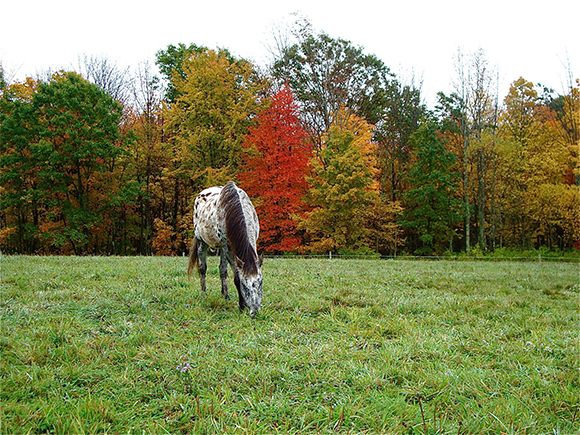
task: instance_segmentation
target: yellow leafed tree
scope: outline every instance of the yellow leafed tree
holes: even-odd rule
[[[235,179],[241,162],[242,142],[252,119],[258,110],[261,96],[266,84],[260,78],[250,63],[242,59],[236,59],[224,50],[216,51],[207,49],[201,52],[195,52],[183,63],[184,77],[175,74],[174,81],[178,97],[169,112],[170,124],[173,130],[176,145],[175,152],[175,176],[190,179],[201,188],[211,184],[222,183]]]
[[[542,244],[552,248],[569,246],[579,238],[580,220],[578,202],[578,187],[575,180],[578,169],[578,121],[573,122],[575,112],[578,117],[578,88],[572,89],[569,95],[563,97],[562,110],[556,111],[544,105],[537,104],[538,95],[531,82],[520,79],[513,83],[505,102],[507,107],[502,120],[504,142],[500,148],[500,171],[503,184],[503,208],[506,225],[506,238],[514,243],[526,246]]]
[[[372,140],[373,127],[365,121],[344,108],[333,116],[332,124],[325,136],[324,146],[319,155],[312,160],[311,165],[313,176],[309,181],[311,186],[306,199],[314,208],[301,223],[301,228],[305,230],[309,241],[307,250],[318,253],[331,251],[340,252],[375,248],[369,245],[369,237],[374,239],[373,245],[385,245],[384,241],[378,242],[377,237],[396,237],[393,228],[379,218],[374,227],[374,237],[369,225],[369,210],[380,210],[386,214],[392,211],[390,218],[396,214],[396,210],[387,210],[380,200],[376,154],[376,144]]]

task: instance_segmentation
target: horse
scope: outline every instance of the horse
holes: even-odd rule
[[[239,308],[241,313],[247,306],[251,317],[255,317],[261,307],[263,280],[261,270],[263,258],[257,254],[256,244],[259,234],[259,221],[255,210],[247,194],[232,181],[224,186],[215,186],[204,190],[195,198],[193,219],[195,236],[191,246],[187,274],[191,276],[193,269],[197,266],[202,293],[206,293],[207,254],[209,248],[220,250],[220,271],[222,297],[229,299],[227,278],[228,274],[228,264],[232,267],[234,282],[238,292]]]

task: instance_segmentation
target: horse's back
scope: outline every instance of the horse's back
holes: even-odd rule
[[[202,240],[213,248],[219,247],[221,243],[221,236],[219,228],[218,213],[218,205],[222,186],[215,186],[204,190],[197,196],[194,206],[194,229],[196,238]]]
[[[259,234],[259,221],[254,207],[249,197],[246,192],[235,185],[235,183],[230,183],[233,184],[225,187],[221,186],[215,186],[204,190],[196,197],[194,208],[194,222],[195,236],[206,243],[212,248],[216,248],[222,246],[225,227],[225,218],[223,215],[223,204],[221,205],[222,209],[220,212],[220,202],[224,194],[236,192],[238,196],[242,211],[243,219],[245,223],[245,230],[251,244],[255,247]]]

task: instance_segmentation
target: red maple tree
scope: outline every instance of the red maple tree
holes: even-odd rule
[[[311,152],[305,146],[306,134],[300,125],[298,117],[298,109],[289,86],[285,85],[272,97],[270,105],[257,117],[257,125],[251,129],[243,145],[248,149],[243,170],[239,175],[240,184],[254,201],[260,222],[260,247],[268,252],[286,252],[291,251],[302,244],[302,238],[293,217],[304,214],[306,205],[301,200],[309,187],[305,179]]]

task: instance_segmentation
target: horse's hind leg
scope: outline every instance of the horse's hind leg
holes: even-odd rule
[[[220,249],[220,262],[219,269],[221,281],[222,289],[222,294],[225,299],[229,299],[228,285],[227,281],[228,275],[228,264],[226,248]]]
[[[207,261],[208,246],[204,241],[200,241],[198,245],[198,271],[200,279],[201,290],[204,294],[206,291],[206,283]]]

